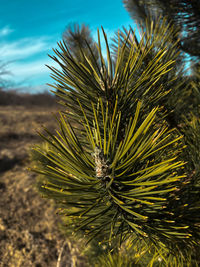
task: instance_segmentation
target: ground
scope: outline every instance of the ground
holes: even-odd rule
[[[51,113],[57,110],[58,106],[52,107],[42,107],[35,106],[29,107],[19,106],[0,106],[0,194],[1,198],[0,205],[0,267],[52,267],[83,266],[83,260],[79,259],[77,248],[68,240],[64,236],[60,231],[58,226],[60,222],[59,216],[56,212],[56,208],[50,200],[44,199],[40,196],[35,188],[36,180],[35,174],[29,171],[30,163],[29,152],[33,145],[41,141],[35,130],[41,131],[41,124],[52,130],[56,127],[55,119],[52,117]]]

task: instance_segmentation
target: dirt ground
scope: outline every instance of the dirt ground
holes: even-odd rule
[[[78,253],[76,249],[60,232],[58,228],[59,221],[59,217],[56,213],[56,209],[51,201],[42,198],[35,189],[36,175],[27,170],[30,165],[30,161],[28,155],[31,147],[36,143],[41,141],[35,130],[41,130],[41,124],[52,130],[56,127],[55,120],[51,115],[53,108],[43,108],[35,107],[29,108],[22,106],[0,106],[0,267],[52,267],[83,266],[83,264],[78,264]]]

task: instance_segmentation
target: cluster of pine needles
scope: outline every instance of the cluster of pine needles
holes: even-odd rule
[[[84,238],[85,242],[105,247],[100,257],[92,265],[95,266],[198,266],[198,252],[200,244],[200,197],[199,193],[200,123],[198,118],[199,78],[191,82],[181,66],[181,57],[175,29],[163,19],[147,25],[146,30],[140,37],[131,29],[116,32],[112,45],[108,45],[108,39],[104,30],[97,32],[97,44],[90,39],[85,38],[72,51],[66,41],[60,42],[52,57],[59,65],[59,69],[50,66],[55,83],[51,85],[63,108],[57,118],[59,130],[54,134],[45,129],[45,134],[40,134],[44,142],[34,148],[33,156],[34,160],[33,171],[39,174],[38,187],[43,195],[56,201],[65,220],[67,229]],[[102,48],[102,37],[105,43],[106,54]]]

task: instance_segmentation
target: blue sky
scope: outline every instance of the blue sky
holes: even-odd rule
[[[54,81],[49,77],[50,71],[44,64],[56,66],[52,59],[49,58],[47,54],[53,54],[52,49],[57,47],[57,42],[61,40],[63,31],[65,30],[66,26],[72,23],[84,23],[90,26],[94,38],[96,38],[96,29],[103,26],[108,36],[111,37],[115,31],[123,26],[127,27],[133,23],[123,5],[122,0],[106,0],[96,1],[88,0],[84,1],[80,0],[28,0],[1,0],[0,19],[0,62],[9,62],[7,69],[12,73],[6,78],[12,81],[16,87],[29,87],[29,90],[36,92],[47,88],[46,83],[51,83]]]

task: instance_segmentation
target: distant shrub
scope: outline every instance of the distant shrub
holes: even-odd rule
[[[51,93],[45,92],[36,94],[22,93],[17,92],[17,90],[6,90],[1,88],[0,91],[0,106],[14,105],[33,106],[49,106],[56,105],[55,100],[55,96],[50,94]]]

